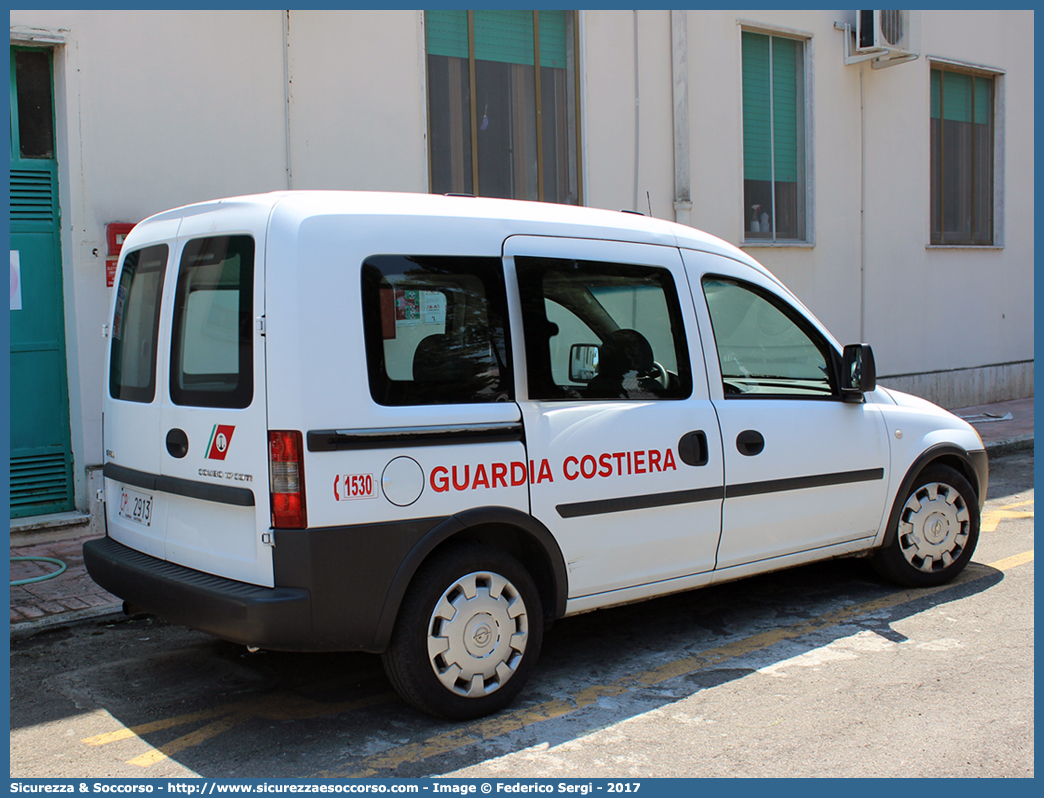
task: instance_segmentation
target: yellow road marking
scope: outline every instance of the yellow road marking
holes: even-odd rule
[[[1033,499],[984,510],[980,520],[980,532],[995,532],[1000,521],[1007,519],[1015,519],[1034,518],[1033,509],[1019,511],[1015,509],[1033,504]]]
[[[417,762],[499,736],[505,733],[577,711],[595,702],[603,695],[621,695],[637,688],[653,685],[767,648],[779,642],[843,623],[857,617],[897,606],[947,590],[1032,561],[1033,550],[983,566],[972,562],[958,577],[948,584],[932,588],[903,590],[860,604],[845,608],[787,627],[771,630],[642,672],[623,677],[609,684],[591,686],[568,698],[549,701],[535,706],[504,713],[367,759],[360,770],[322,770],[315,777],[372,777],[383,771],[395,770],[403,764]]]
[[[271,720],[298,720],[315,718],[363,708],[389,701],[395,696],[392,692],[382,692],[343,702],[325,703],[290,694],[275,694],[259,699],[255,698],[229,704],[213,709],[148,723],[86,738],[80,741],[88,745],[98,746],[133,738],[186,724],[215,718],[219,719],[197,730],[131,759],[128,764],[148,767],[185,749],[199,744],[252,718],[261,718]]]
[[[124,728],[113,732],[97,735],[84,739],[80,741],[91,746],[98,746],[158,731],[201,720],[205,720],[228,713],[228,708],[218,708],[200,712],[188,714],[168,719],[152,722],[129,728]]]
[[[1001,571],[1005,571],[1034,560],[1034,550],[1031,550],[997,561],[989,566]]]
[[[837,610],[791,626],[771,630],[642,672],[625,676],[608,684],[592,685],[565,699],[556,699],[531,707],[503,713],[369,759],[361,772],[320,772],[319,777],[372,776],[382,770],[393,770],[406,763],[419,761],[571,713],[595,703],[602,697],[623,695],[639,687],[653,685],[767,648],[777,643],[845,622],[855,617],[901,605],[1032,561],[1035,553],[1031,550],[984,566],[973,563],[951,583],[934,588],[899,591],[861,604]],[[385,692],[343,702],[325,703],[290,694],[274,694],[262,699],[254,698],[212,709],[148,723],[86,738],[80,741],[89,746],[101,746],[196,722],[217,719],[203,727],[129,760],[129,764],[148,767],[193,746],[198,745],[253,718],[276,720],[297,720],[328,716],[384,703],[393,698],[393,694]]]
[[[250,717],[248,713],[233,713],[202,728],[176,739],[165,745],[129,760],[128,764],[147,767],[190,747],[197,745],[213,737],[238,725]]]

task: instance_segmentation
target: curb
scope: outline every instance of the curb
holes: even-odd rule
[[[1029,449],[1034,449],[1034,437],[1032,433],[1025,435],[988,442],[984,445],[986,450],[990,455],[1002,454],[1014,451]]]
[[[127,618],[122,609],[122,603],[115,603],[98,607],[94,607],[57,614],[37,619],[18,622],[10,625],[10,640],[15,641],[27,639],[43,632],[66,626],[85,624],[90,621],[108,617],[118,620]]]

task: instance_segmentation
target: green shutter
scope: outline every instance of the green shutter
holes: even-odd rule
[[[972,87],[973,81],[971,76],[957,73],[949,73],[944,76],[943,112],[944,119],[951,121],[966,122],[971,122],[972,114]]]
[[[57,188],[55,175],[48,171],[41,171],[37,169],[12,169],[10,171],[10,221],[15,222],[40,222],[46,224],[53,224],[57,222],[56,214],[57,202],[56,192]]]
[[[567,28],[565,11],[540,11],[539,17],[540,39],[540,54],[541,66],[565,69],[567,48],[566,43]]]
[[[942,76],[940,71],[933,69],[930,73],[930,112],[932,120],[941,118],[941,88]]]
[[[802,145],[803,109],[803,45],[799,41],[745,32],[742,36],[742,63],[744,178],[748,180],[769,181],[773,179],[772,164],[773,150],[775,161],[775,182],[798,182],[799,149]],[[771,91],[770,86],[770,51],[771,55]]]
[[[795,40],[774,37],[772,41],[772,64],[774,149],[775,165],[775,182],[795,183],[798,179],[798,127],[800,116],[798,86],[798,80],[803,77],[798,68],[800,60],[801,44]]]
[[[967,74],[932,69],[930,77],[930,108],[931,118],[938,119],[942,116],[945,120],[970,123],[974,114],[974,123],[979,124],[989,124],[991,120],[992,81],[988,78],[972,76]]]
[[[742,36],[742,87],[743,121],[744,180],[771,181],[770,101],[769,78],[769,36],[744,32]]]
[[[426,44],[428,55],[468,58],[468,28],[466,11],[442,10],[425,11]]]
[[[475,43],[475,56],[477,60],[526,65],[534,65],[533,26],[532,11],[487,11],[474,11]]]
[[[992,83],[989,78],[976,77],[974,83],[974,103],[975,107],[974,111],[976,124],[989,124],[992,118],[991,109],[991,95]]]
[[[533,66],[534,62],[533,29],[533,13],[529,11],[478,10],[474,14],[476,59]],[[426,44],[428,55],[468,58],[468,28],[466,11],[432,10],[425,12]],[[539,15],[541,62],[543,67],[566,68],[566,11],[541,11]]]

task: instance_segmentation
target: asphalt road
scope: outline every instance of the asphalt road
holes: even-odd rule
[[[1032,449],[995,458],[980,543],[973,563],[955,583],[940,589],[904,592],[877,580],[863,560],[840,560],[559,621],[548,634],[537,672],[513,708],[481,721],[453,725],[421,716],[397,700],[374,656],[256,653],[152,618],[86,624],[11,643],[11,776],[16,777],[187,777],[464,776],[468,777],[945,776],[1033,776],[1033,456]]]

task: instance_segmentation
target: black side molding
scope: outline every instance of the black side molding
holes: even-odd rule
[[[805,476],[727,486],[725,493],[726,499],[770,493],[879,480],[884,478],[884,468]]]
[[[425,446],[503,442],[515,442],[523,440],[523,428],[521,422],[494,422],[471,424],[368,429],[312,430],[307,432],[307,449],[311,452],[389,448],[408,446]]]
[[[630,496],[557,505],[556,510],[562,518],[569,518],[681,504],[688,504],[708,501],[721,500],[725,495],[724,489],[720,487],[707,488]]]
[[[561,517],[568,518],[680,504],[685,504],[828,486],[879,480],[884,478],[884,468],[806,476],[735,485],[631,496],[558,505],[556,509]]]
[[[240,506],[255,506],[255,499],[253,491],[249,489],[222,485],[218,485],[179,478],[148,473],[131,469],[111,463],[106,463],[103,468],[103,474],[107,478],[150,491],[169,493],[212,502]]]

